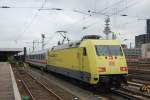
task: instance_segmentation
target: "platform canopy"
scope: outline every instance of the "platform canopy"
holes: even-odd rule
[[[23,48],[0,48],[0,62],[5,61],[9,60],[8,59],[8,57],[13,56],[13,55],[23,51]]]

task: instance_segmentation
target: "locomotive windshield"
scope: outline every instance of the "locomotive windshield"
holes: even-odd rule
[[[95,48],[96,50],[96,54],[99,56],[123,56],[123,55],[120,45],[96,45]]]

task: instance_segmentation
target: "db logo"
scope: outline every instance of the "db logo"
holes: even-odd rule
[[[109,60],[113,60],[113,57],[111,56],[109,56]]]
[[[109,61],[109,65],[115,65],[114,61]]]

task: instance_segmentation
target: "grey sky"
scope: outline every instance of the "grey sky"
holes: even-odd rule
[[[46,33],[46,40],[47,44],[46,47],[49,47],[55,44],[61,37],[55,32],[59,30],[65,30],[69,32],[68,36],[69,36],[71,40],[76,40],[80,39],[83,35],[90,34],[98,34],[103,36],[104,22],[106,17],[102,13],[113,15],[109,18],[111,19],[111,27],[112,31],[117,32],[122,35],[118,36],[121,41],[126,38],[130,41],[126,41],[127,45],[130,42],[134,42],[134,36],[145,33],[145,20],[136,20],[141,19],[150,18],[150,0],[48,0],[44,3],[45,0],[0,0],[0,6],[9,6],[12,8],[0,8],[0,20],[1,18],[0,25],[0,47],[23,47],[25,46],[32,47],[32,41],[34,40],[41,41],[41,33]],[[59,8],[63,9],[62,11],[50,10],[46,10],[38,11],[38,9],[42,7],[42,3],[44,8]],[[78,10],[89,15],[88,10],[95,12],[101,11],[101,13],[95,14],[91,13],[91,16],[80,13],[75,12],[74,10]],[[36,44],[36,48],[40,48],[40,44]],[[126,14],[129,16],[124,17],[120,15]],[[88,28],[85,30],[81,29],[84,27]]]

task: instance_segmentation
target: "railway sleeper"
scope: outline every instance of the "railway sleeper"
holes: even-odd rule
[[[140,91],[143,92],[150,92],[150,86],[146,84],[144,84],[140,87]]]

